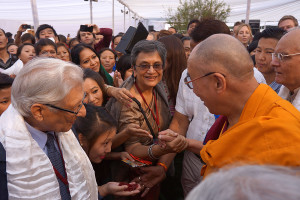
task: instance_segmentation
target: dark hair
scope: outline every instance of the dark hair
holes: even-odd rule
[[[76,39],[80,42],[81,42],[81,39],[80,32],[88,32],[86,31],[80,31],[80,29],[77,31]],[[97,38],[96,37],[94,33],[90,32],[93,36],[93,38]]]
[[[184,36],[180,33],[176,33],[172,35],[174,36],[181,40]]]
[[[1,28],[0,29],[2,31],[6,38],[7,38],[5,31]]]
[[[249,53],[250,53],[256,49],[258,45],[258,42],[260,38],[261,33],[260,32],[256,32],[253,38],[251,43],[248,45],[247,49]]]
[[[71,54],[72,62],[80,66],[80,55],[81,51],[83,51],[85,49],[89,49],[93,52],[94,52],[97,57],[98,57],[99,61],[100,64],[100,59],[98,54],[97,53],[93,48],[86,44],[82,43],[79,43],[81,44],[77,44],[71,51]],[[107,85],[108,83],[108,81],[105,75],[105,72],[104,71],[100,66],[99,73],[102,77],[104,80]]]
[[[0,89],[5,89],[11,87],[14,79],[9,76],[10,75],[4,74],[0,72]]]
[[[10,32],[6,32],[5,34],[7,38],[11,38],[12,37],[12,33]]]
[[[102,48],[99,52],[99,57],[101,57],[101,54],[105,51],[109,51],[113,53],[116,61],[117,56],[116,52],[113,50],[109,48]]]
[[[18,48],[18,45],[14,43],[8,43],[7,46],[7,48],[13,45],[17,46]]]
[[[175,27],[171,26],[171,27],[168,28],[170,29],[174,29],[177,34],[177,29]]]
[[[197,25],[201,22],[197,19],[193,19],[188,23],[187,30],[188,30],[190,25],[194,23],[198,24]]]
[[[135,67],[137,58],[140,53],[142,52],[146,53],[155,52],[157,51],[163,63],[163,69],[165,66],[166,56],[167,52],[165,46],[160,42],[152,40],[150,41],[144,40],[140,40],[142,41],[137,42],[134,46],[131,53],[131,62],[134,67]]]
[[[296,28],[298,25],[298,21],[294,16],[290,15],[286,15],[284,16],[279,20],[278,25],[283,21],[288,20],[288,19],[293,21],[295,25]]]
[[[67,51],[69,54],[69,58],[71,61],[71,56],[69,48],[67,47],[65,43],[62,43],[60,42],[56,44],[57,48],[60,47],[64,47]]]
[[[112,39],[111,48],[114,49],[115,39],[119,37],[121,37],[122,38],[124,34],[124,33],[121,32],[119,33],[115,36],[112,37]]]
[[[21,38],[21,42],[23,43],[28,40],[31,40],[31,43],[34,44],[36,43],[35,37],[31,34],[30,33],[26,33],[22,35]]]
[[[159,39],[158,41],[163,43],[165,45],[167,52],[167,59],[166,59],[169,66],[166,66],[163,75],[165,79],[167,86],[168,87],[171,99],[176,103],[176,98],[178,90],[179,83],[181,76],[182,72],[186,69],[187,65],[187,62],[185,53],[183,45],[181,41],[176,37],[172,35],[170,36],[166,36]]]
[[[19,57],[21,53],[23,48],[25,47],[23,46],[30,46],[34,47],[34,45],[29,43],[26,43],[22,44],[19,48],[18,46],[17,54],[15,54]]]
[[[52,29],[52,31],[53,31],[55,36],[57,36],[57,34],[54,28],[50,25],[46,24],[43,24],[39,26],[36,32],[35,36],[39,39],[40,39],[40,32],[45,29],[48,28]]]
[[[223,22],[219,20],[211,19],[207,19],[200,21],[200,22],[191,33],[190,35],[191,39],[193,39],[194,42],[198,43],[204,40],[210,36],[214,34],[222,33],[229,34],[230,34],[230,30],[228,26]]]
[[[55,43],[51,40],[47,38],[42,38],[44,39],[40,39],[35,45],[35,49],[37,57],[39,55],[41,51],[44,46],[48,46],[49,45],[54,47],[56,52],[57,52],[57,47]]]
[[[181,38],[182,44],[185,40],[189,40],[192,39],[188,36],[184,36],[186,37]]]
[[[259,36],[258,40],[262,38],[272,38],[278,40],[280,40],[282,36],[287,32],[282,29],[277,27],[270,27],[266,29],[265,29]]]
[[[114,41],[117,37],[121,37],[125,34],[121,32],[119,33],[115,36],[112,37],[112,43],[114,43]]]
[[[83,78],[84,80],[88,78],[94,79],[93,80],[97,83],[101,90],[103,94],[103,101],[102,105],[105,105],[108,100],[109,97],[108,96],[105,89],[104,83],[105,83],[103,79],[100,75],[99,73],[93,71],[92,69],[87,68],[83,70],[84,74]]]
[[[59,42],[64,43],[66,43],[66,39],[67,40],[65,36],[61,34],[58,35]]]
[[[68,45],[71,49],[71,45],[74,41],[78,41],[79,42],[76,37],[71,39],[70,39],[68,43]]]
[[[100,107],[88,104],[86,106],[85,104],[86,112],[86,116],[84,117],[77,117],[77,118],[74,125],[76,132],[81,134],[86,138],[88,145],[88,150],[87,155],[94,144],[99,136],[100,136],[108,131],[113,129],[117,129],[117,123],[116,121],[109,113],[104,107]]]
[[[132,64],[131,66],[131,59],[130,54],[124,54],[126,55],[122,55],[119,59],[116,65],[116,68],[121,74],[122,79],[125,81],[125,75],[127,70],[131,68]]]

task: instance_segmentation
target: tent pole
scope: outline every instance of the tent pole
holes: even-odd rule
[[[250,10],[251,0],[247,0],[247,5],[246,16],[245,23],[248,24],[249,24],[249,20]]]
[[[92,6],[92,0],[90,0],[90,23],[93,24],[93,19]]]
[[[112,26],[113,36],[114,34],[114,0],[112,0]]]
[[[125,13],[126,15],[125,11],[126,13],[125,8],[125,4],[124,6],[124,23],[123,21],[124,25],[124,34],[125,32]]]
[[[31,0],[32,16],[33,14],[34,29],[36,33],[36,31],[39,25],[38,11],[37,8],[36,0]]]
[[[130,24],[130,18],[131,20],[130,15],[130,10],[128,11],[129,13],[128,12],[129,16],[129,22],[128,26],[130,26],[131,22]]]

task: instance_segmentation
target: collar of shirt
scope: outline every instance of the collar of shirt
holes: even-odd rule
[[[6,69],[9,68],[10,62],[11,64],[12,56],[9,52],[7,52],[9,55],[9,57],[7,61],[6,62],[5,64],[4,62],[0,57],[0,68]]]
[[[36,129],[30,125],[26,122],[25,121],[26,126],[32,137],[38,144],[43,151],[44,151],[44,153],[48,155],[46,144],[47,140],[47,134],[51,134],[54,135],[54,132],[53,131],[49,132],[46,133]],[[55,142],[54,141],[56,149],[58,149],[57,143]]]
[[[290,102],[293,102],[295,98],[296,97],[298,92],[299,92],[300,87],[296,89],[292,92],[290,91],[289,95],[287,100]]]

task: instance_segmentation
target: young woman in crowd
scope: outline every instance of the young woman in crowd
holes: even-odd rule
[[[105,105],[108,99],[108,95],[106,94],[104,82],[103,78],[99,75],[99,73],[93,71],[93,70],[86,68],[88,69],[84,69],[84,83],[83,88],[84,86],[84,92],[86,93],[86,97],[84,101],[84,103],[87,103],[92,104],[96,106],[101,106]]]
[[[32,59],[36,56],[35,49],[33,45],[29,43],[24,43],[26,44],[22,44],[18,49],[16,54],[19,59],[9,68],[2,73],[4,73],[9,75],[13,77],[16,76],[26,63]]]
[[[57,46],[57,58],[59,58],[60,59],[68,62],[71,61],[71,57],[70,52],[66,45],[63,43],[58,43],[56,44]]]
[[[158,41],[163,43],[165,45],[167,52],[166,64],[163,75],[163,80],[166,86],[167,86],[169,105],[172,116],[173,115],[175,111],[176,98],[178,90],[178,87],[182,72],[186,69],[187,65],[184,49],[182,42],[176,37],[172,35],[169,36],[161,37]]]
[[[114,67],[116,62],[117,54],[112,50],[108,48],[104,48],[100,50],[99,55],[100,59],[100,63],[104,68],[110,75],[112,78],[114,75]]]
[[[251,27],[247,24],[242,23],[242,24],[239,25],[235,34],[235,37],[247,48],[250,43],[251,43],[252,39],[252,34]]]
[[[112,38],[112,40],[111,49],[115,51],[117,55],[118,59],[123,55],[121,52],[115,50],[115,49],[120,42],[122,37],[122,36],[125,34],[121,32],[119,33],[115,36]]]
[[[57,47],[55,43],[50,39],[46,38],[42,39],[40,39],[35,45],[35,47],[36,55],[40,57],[45,57],[56,58],[57,56]]]
[[[0,73],[0,115],[7,109],[11,102],[11,88],[13,81],[13,79],[7,75],[2,73]]]
[[[106,71],[100,63],[100,59],[96,52],[93,48],[88,45],[82,43],[77,45],[72,49],[71,54],[72,62],[76,64],[81,66],[83,68],[89,68],[96,72],[100,74],[104,80],[106,84],[111,85],[113,85],[113,80],[111,76]]]
[[[86,117],[78,117],[75,122],[75,128],[77,132],[79,137],[79,141],[82,147],[86,153],[92,163],[100,163],[111,150],[112,140],[116,134],[117,128],[117,123],[107,111],[105,108],[91,105],[87,104],[86,107]],[[123,185],[117,182],[109,182],[103,185],[97,187],[101,197],[106,196],[110,194],[120,196],[131,196],[135,195],[140,192],[140,186],[135,183],[131,183]],[[96,178],[99,186],[99,181],[96,176]]]

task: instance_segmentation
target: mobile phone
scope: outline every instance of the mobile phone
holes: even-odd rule
[[[87,32],[91,32],[92,34],[93,30],[93,26],[88,27],[87,25],[81,25],[80,27],[80,31]]]
[[[31,25],[22,25],[22,28],[25,29],[31,29]]]

